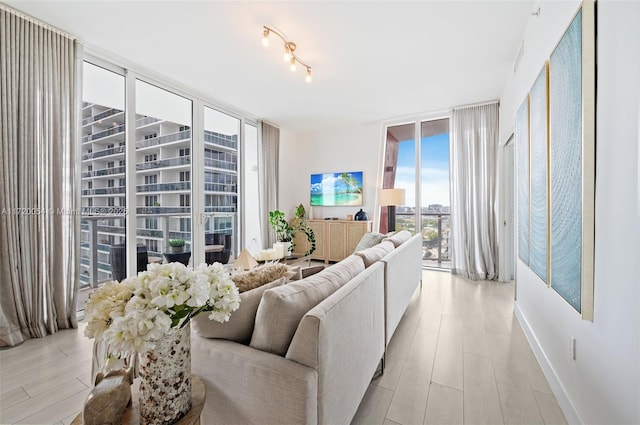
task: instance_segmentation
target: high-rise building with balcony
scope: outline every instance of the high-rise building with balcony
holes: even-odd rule
[[[113,278],[113,246],[124,245],[126,220],[135,220],[137,243],[145,248],[148,256],[161,258],[169,239],[184,239],[188,251],[191,243],[192,153],[192,134],[189,126],[150,116],[137,115],[135,125],[135,176],[126,176],[125,116],[124,111],[92,103],[84,103],[82,127],[82,208],[81,285],[93,285]],[[235,228],[238,190],[238,134],[228,135],[204,130],[204,197],[205,239],[208,244],[212,243],[212,234],[233,234]],[[135,178],[136,206],[127,206],[126,199],[127,179]]]

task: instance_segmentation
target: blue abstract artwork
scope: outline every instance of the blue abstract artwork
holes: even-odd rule
[[[527,97],[517,111],[515,136],[516,146],[517,188],[518,252],[519,257],[525,264],[529,265],[529,159],[529,101]]]
[[[530,268],[547,284],[548,241],[547,172],[547,137],[548,133],[547,106],[547,69],[546,64],[539,74],[530,92]]]
[[[580,10],[550,57],[549,81],[550,85],[550,179],[551,193],[550,197],[551,245],[551,287],[579,312],[581,312],[582,250],[582,172],[583,168],[582,157],[583,138],[582,127],[582,12]]]

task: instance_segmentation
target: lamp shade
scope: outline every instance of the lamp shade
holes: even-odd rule
[[[404,205],[405,201],[405,189],[392,188],[394,189],[380,189],[379,193],[380,206],[391,206]]]

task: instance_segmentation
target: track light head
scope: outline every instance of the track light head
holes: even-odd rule
[[[283,59],[285,62],[289,62],[291,71],[296,71],[297,63],[298,63],[306,68],[306,81],[311,83],[311,67],[299,59],[295,53],[297,47],[295,43],[286,39],[279,31],[265,25],[263,28],[263,37],[262,42],[264,46],[269,46],[269,37],[272,32],[279,37],[284,43],[284,52]]]

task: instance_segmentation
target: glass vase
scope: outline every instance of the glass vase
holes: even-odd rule
[[[140,424],[145,425],[166,425],[174,423],[187,413],[191,408],[191,363],[190,340],[190,324],[187,324],[183,329],[172,329],[161,339],[155,342],[155,349],[139,354],[140,396],[139,400],[140,410]]]

